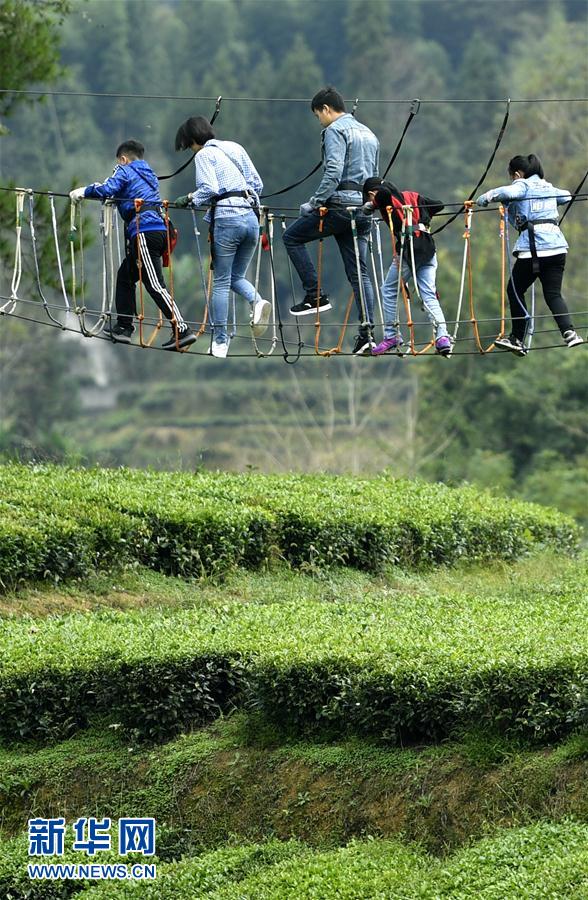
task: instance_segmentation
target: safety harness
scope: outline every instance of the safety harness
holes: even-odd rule
[[[165,215],[162,210],[163,204],[156,203],[155,208],[149,208],[149,211],[154,212],[161,217],[167,234],[165,248],[162,254],[162,266],[165,268],[170,268],[170,257],[176,247],[179,237],[179,231],[169,217],[166,205],[165,210]],[[137,175],[153,190],[153,186],[149,180],[140,172],[135,169],[134,172]]]
[[[363,185],[353,181],[341,181],[337,186],[336,191],[352,191],[361,193]]]
[[[518,222],[516,226],[520,234],[527,230],[529,234],[529,248],[531,253],[532,263],[532,270],[533,274],[539,273],[540,267],[539,258],[537,253],[535,237],[535,228],[537,225],[550,224],[558,225],[558,219],[537,219],[535,220],[526,220],[520,224]]]
[[[214,246],[214,230],[217,204],[221,201],[233,197],[239,197],[254,203],[251,207],[259,222],[260,218],[260,210],[254,193],[248,189],[241,189],[224,192],[213,196],[210,201],[210,212],[209,235],[210,253],[211,261],[210,266],[212,271],[214,268],[215,257]],[[213,147],[225,155],[238,171],[247,185],[247,181],[242,167],[237,160],[217,143]]]
[[[392,193],[390,195],[392,214],[391,219],[395,218],[396,222],[400,224],[400,230],[407,226],[406,217],[406,210],[409,206],[412,211],[412,221],[410,227],[410,237],[418,239],[431,234],[430,227],[422,221],[422,212],[418,205],[421,198],[417,191],[400,191],[400,198]],[[434,252],[434,246],[432,238],[428,238],[426,244],[414,246],[417,257],[424,260],[428,255],[432,256]],[[401,239],[399,232],[395,231],[397,242],[397,249],[399,250]]]
[[[247,190],[233,190],[212,196],[210,200],[209,242],[211,262],[211,269],[214,270],[215,255],[214,234],[216,211],[217,204],[221,201],[233,197],[239,197],[245,199],[250,199],[251,193]],[[252,207],[252,211],[254,211],[259,219],[259,211],[257,207]]]

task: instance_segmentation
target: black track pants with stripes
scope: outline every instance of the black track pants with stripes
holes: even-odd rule
[[[179,330],[184,331],[187,326],[178,308],[166,287],[162,269],[162,257],[167,241],[166,232],[162,230],[140,233],[138,238],[126,238],[126,255],[118,270],[115,299],[118,325],[131,326],[137,313],[136,294],[136,285],[139,280],[138,255],[140,243],[140,253],[142,272],[142,282],[145,289],[157,305],[167,320],[175,319]]]

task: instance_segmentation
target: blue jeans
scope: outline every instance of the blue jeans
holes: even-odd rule
[[[428,317],[435,330],[435,338],[448,335],[444,314],[437,298],[436,283],[437,258],[435,254],[429,262],[416,266],[416,279],[421,298]],[[400,331],[397,325],[398,313],[397,307],[398,285],[398,260],[394,260],[388,272],[382,288],[382,293],[385,329],[384,333],[386,338],[394,336]],[[407,283],[412,276],[412,267],[403,259],[403,279]]]
[[[243,215],[232,215],[216,219],[214,229],[214,279],[211,302],[211,322],[215,342],[222,343],[228,341],[227,325],[230,289],[244,297],[251,305],[260,298],[253,285],[244,276],[254,254],[259,239],[259,224],[254,212],[248,212]]]
[[[306,294],[316,295],[318,284],[317,272],[306,247],[307,243],[319,240],[321,236],[319,229],[320,216],[318,210],[296,219],[283,234],[283,240],[287,253],[301,280]],[[360,323],[364,318],[362,310],[356,261],[351,226],[351,215],[345,208],[330,207],[324,219],[322,236],[335,236],[344,265],[347,278],[353,288]],[[367,270],[366,262],[371,220],[359,211],[356,216],[361,271],[368,323],[373,324],[374,292]]]

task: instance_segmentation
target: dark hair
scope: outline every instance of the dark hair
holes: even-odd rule
[[[375,176],[369,178],[364,182],[362,190],[363,200],[365,204],[369,199],[369,191],[375,191],[383,185],[383,180],[379,177]]]
[[[336,112],[346,112],[345,103],[340,93],[333,86],[328,86],[316,93],[311,102],[311,111],[320,110],[324,105],[328,106]]]
[[[393,195],[403,202],[402,195],[397,186],[392,183],[387,181],[383,181],[380,177],[375,176],[369,178],[364,182],[362,190],[363,197],[363,201],[366,202],[369,200],[369,191],[385,191]]]
[[[142,159],[144,155],[145,149],[143,144],[133,139],[129,139],[122,142],[118,147],[115,155],[117,159],[122,155]]]
[[[534,153],[527,156],[517,155],[510,160],[508,167],[509,172],[511,176],[517,171],[522,172],[525,179],[537,174],[540,178],[544,178],[544,171],[540,160]]]
[[[175,150],[178,151],[188,149],[195,143],[200,146],[204,146],[207,141],[214,138],[215,134],[209,121],[205,118],[201,116],[196,116],[188,119],[181,125],[177,132],[175,140]]]

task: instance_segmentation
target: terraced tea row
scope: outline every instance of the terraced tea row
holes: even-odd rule
[[[0,701],[5,712],[0,728],[4,742],[24,738],[50,739],[73,732],[99,716],[141,738],[161,739],[239,706],[259,708],[268,719],[291,729],[327,728],[338,734],[348,731],[377,735],[391,741],[436,740],[472,724],[489,724],[504,731],[543,739],[565,734],[584,721],[588,707],[588,576],[582,559],[568,570],[566,584],[548,580],[531,593],[513,582],[494,592],[420,596],[382,589],[355,602],[320,602],[301,599],[275,603],[232,603],[215,607],[117,613],[109,611],[36,620],[5,621],[0,632]]]
[[[543,823],[520,829],[505,830],[443,860],[429,857],[415,847],[395,841],[378,840],[355,842],[336,850],[317,852],[294,841],[221,848],[197,857],[159,864],[155,883],[110,882],[88,887],[81,880],[33,882],[36,899],[77,896],[82,900],[141,897],[147,900],[192,900],[205,897],[214,900],[326,900],[335,896],[344,900],[382,900],[393,897],[420,900],[518,900],[523,897],[559,900],[582,900],[588,891],[588,825],[569,822],[556,825]],[[31,884],[26,877],[26,844],[5,846],[0,872],[0,885],[13,900],[31,897]],[[71,863],[73,858],[58,860]]]
[[[526,503],[500,500],[471,488],[451,489],[444,486],[385,478],[367,479],[339,477],[158,473],[127,470],[89,470],[13,465],[0,467],[0,584],[8,587],[30,580],[82,577],[96,569],[138,562],[163,572],[188,576],[221,575],[234,566],[258,568],[271,560],[282,559],[295,567],[344,565],[375,572],[390,564],[408,567],[492,558],[515,559],[534,547],[549,544],[566,553],[576,549],[579,531],[572,521],[559,513]]]

